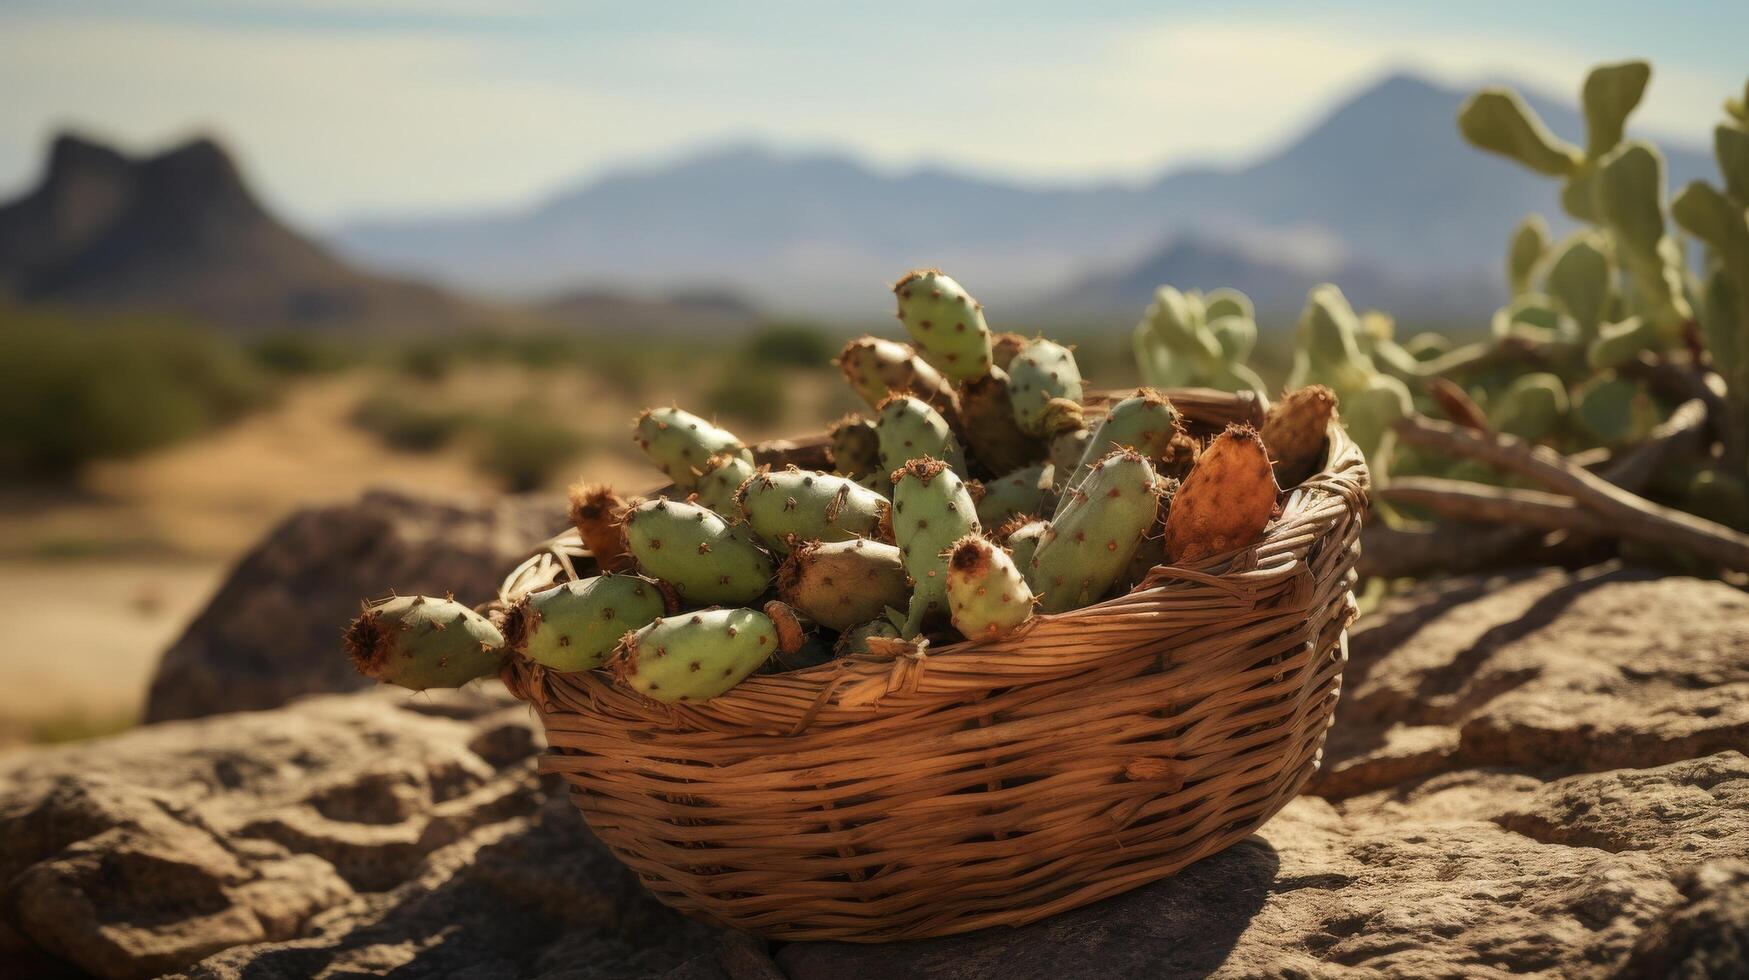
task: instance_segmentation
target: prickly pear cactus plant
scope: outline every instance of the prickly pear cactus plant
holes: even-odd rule
[[[601,666],[626,632],[641,627],[666,614],[677,612],[677,598],[653,581],[632,574],[608,574],[569,582],[519,598],[505,614],[503,632],[507,648],[547,667],[564,672],[588,670]]]
[[[963,480],[939,459],[923,458],[911,460],[893,474],[894,491],[891,523],[913,590],[901,636],[907,639],[918,636],[928,619],[946,612],[946,551],[958,538],[981,531],[974,503]]]
[[[1026,577],[1046,612],[1064,612],[1098,602],[1119,580],[1139,543],[1157,518],[1159,485],[1154,470],[1144,457],[1130,450],[1118,450],[1096,462],[1046,529],[1031,561]]]
[[[635,506],[624,520],[628,547],[640,568],[647,574],[673,586],[685,602],[696,605],[748,603],[764,593],[773,575],[772,560],[744,524],[731,524],[720,515],[696,504],[657,498]]]
[[[780,650],[799,650],[804,640],[800,627],[779,605],[770,609],[778,618],[750,608],[713,609],[662,618],[624,636],[607,665],[621,682],[652,699],[670,703],[706,701],[728,691]]]
[[[895,283],[893,290],[897,298],[897,317],[905,326],[919,355],[929,364],[949,379],[959,382],[973,381],[984,376],[992,365],[991,335],[984,318],[982,306],[956,281],[934,268],[911,271]]]
[[[1275,513],[1279,492],[1267,451],[1255,430],[1244,426],[1230,426],[1202,452],[1197,464],[1174,494],[1165,522],[1165,552],[1174,563],[1184,564],[1247,547],[1260,537]]]
[[[889,398],[879,406],[876,423],[882,465],[890,472],[904,466],[910,460],[928,457],[942,460],[963,476],[967,473],[966,461],[958,441],[945,419],[924,401],[908,395],[898,395]]]
[[[991,473],[1004,473],[1021,468],[1044,458],[1046,454],[1045,440],[1022,430],[1015,418],[1011,382],[1004,368],[993,367],[983,377],[963,383],[959,390],[959,400],[967,442],[972,455]]]
[[[777,584],[780,597],[805,617],[830,629],[842,631],[882,616],[886,609],[906,609],[911,591],[901,553],[895,545],[862,539],[829,543],[807,542],[796,548],[778,569]]]
[[[1182,292],[1170,286],[1161,286],[1131,337],[1138,367],[1146,384],[1159,387],[1209,387],[1221,390],[1265,392],[1262,381],[1244,363],[1255,343],[1257,332],[1253,307],[1247,296],[1233,289],[1217,289],[1205,296],[1196,291]]]
[[[503,659],[504,637],[489,620],[453,599],[406,595],[369,604],[346,631],[345,641],[350,659],[360,675],[413,690],[460,687],[467,682],[497,672]]]
[[[621,522],[629,504],[605,484],[579,484],[568,489],[569,517],[584,544],[603,571],[615,571],[629,566],[631,560],[626,548]]]
[[[958,403],[953,387],[939,372],[924,361],[907,345],[867,336],[850,341],[840,353],[836,363],[856,393],[872,408],[877,408],[892,395],[909,394],[927,403],[956,429],[960,426]]]
[[[1034,603],[1031,589],[1007,552],[977,534],[962,538],[953,545],[948,558],[947,595],[953,626],[969,639],[992,639],[1005,635],[1031,619]]]
[[[700,474],[696,491],[698,502],[719,515],[732,520],[739,518],[741,514],[738,498],[739,489],[758,472],[752,462],[741,454],[720,454],[707,461]]]
[[[736,498],[741,512],[758,537],[782,555],[804,541],[836,542],[875,535],[889,504],[884,497],[845,478],[791,466],[781,471],[757,473],[742,485]]]
[[[678,490],[687,493],[697,490],[699,474],[711,458],[724,453],[741,456],[750,464],[753,459],[751,453],[735,435],[683,410],[668,407],[645,410],[636,420],[636,441],[646,454],[670,479]]]
[[[1295,389],[1320,384],[1335,392],[1347,430],[1369,462],[1382,471],[1384,457],[1392,440],[1391,427],[1412,410],[1412,399],[1405,383],[1382,372],[1361,348],[1362,324],[1339,289],[1326,283],[1311,289],[1297,329],[1297,347],[1289,387]]]
[[[977,501],[977,511],[980,522],[986,527],[999,527],[1014,516],[1020,515],[1039,516],[1051,489],[1051,478],[1046,465],[1035,465],[1011,472],[983,483],[984,493]]]
[[[1513,381],[1500,396],[1489,405],[1489,424],[1494,430],[1514,435],[1531,442],[1538,442],[1551,438],[1560,430],[1568,415],[1569,403],[1567,392],[1560,378],[1550,373],[1540,372],[1521,376]]]
[[[1011,395],[1015,420],[1021,430],[1035,436],[1048,436],[1046,421],[1046,406],[1052,399],[1063,399],[1079,404],[1083,396],[1082,376],[1074,357],[1069,348],[1041,338],[1033,340],[1011,362],[1009,370]]]

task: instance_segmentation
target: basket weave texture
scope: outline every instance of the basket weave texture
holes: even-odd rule
[[[603,672],[558,673],[513,657],[502,673],[512,692],[536,707],[550,744],[541,768],[564,779],[589,826],[662,902],[688,914],[776,939],[881,942],[1024,924],[1162,878],[1247,836],[1285,804],[1314,772],[1338,696],[1354,602],[1350,592],[1369,480],[1361,454],[1338,426],[1331,425],[1325,468],[1285,497],[1282,514],[1255,546],[1184,567],[1158,566],[1133,593],[1068,613],[1035,617],[1023,630],[995,641],[931,647],[922,656],[848,659],[786,674],[755,676],[706,704],[660,705],[616,684]],[[1232,421],[1260,422],[1261,404],[1249,397],[1190,389],[1168,393],[1195,430],[1209,433]],[[573,532],[507,579],[503,600],[576,574],[583,554]],[[761,459],[818,465],[818,442],[762,446]]]

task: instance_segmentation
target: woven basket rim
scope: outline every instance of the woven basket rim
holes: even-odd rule
[[[565,685],[596,707],[615,707],[640,715],[665,714],[676,730],[727,732],[740,731],[792,735],[816,724],[852,722],[877,701],[890,706],[892,694],[928,695],[923,674],[940,672],[970,658],[1006,661],[1012,667],[1024,666],[1028,638],[1041,629],[1083,626],[1091,636],[1108,617],[1157,616],[1174,603],[1174,592],[1221,592],[1241,596],[1274,588],[1285,577],[1305,573],[1305,555],[1338,516],[1366,509],[1369,477],[1360,450],[1334,418],[1328,426],[1324,466],[1283,496],[1280,515],[1251,546],[1183,565],[1159,565],[1131,592],[1063,613],[1036,615],[1020,629],[995,640],[963,640],[927,648],[921,656],[851,656],[784,673],[750,676],[725,693],[707,701],[672,704],[657,702],[613,681],[604,669],[560,673],[512,653],[501,674],[513,694],[544,709],[549,684]],[[1207,389],[1162,389],[1187,418],[1207,426],[1233,420],[1259,425],[1268,402],[1252,393],[1235,394]],[[573,562],[559,551],[573,531],[561,534],[506,579],[499,603],[577,575]],[[557,555],[556,579],[536,578],[537,586],[516,585],[519,575],[545,554]],[[823,436],[794,440],[774,440],[755,448],[762,456],[820,444]],[[1059,678],[1061,671],[1027,677],[1025,670],[1005,670],[1004,688]],[[781,704],[798,720],[779,729],[758,722]],[[1094,406],[1113,400],[1112,393],[1096,393],[1087,399]],[[813,701],[797,714],[797,701]]]

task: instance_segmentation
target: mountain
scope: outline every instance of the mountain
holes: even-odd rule
[[[479,315],[479,308],[431,286],[362,273],[336,258],[329,250],[281,224],[251,193],[232,159],[212,140],[198,139],[155,156],[135,160],[107,146],[64,134],[54,141],[40,185],[0,209],[0,296],[24,303],[173,312],[230,328],[377,326],[454,326]]]
[[[1019,313],[1091,278],[1141,266],[1183,237],[1273,254],[1269,263],[1298,267],[1316,261],[1399,284],[1410,307],[1423,301],[1415,286],[1439,280],[1494,283],[1509,231],[1527,211],[1541,210],[1560,228],[1555,183],[1464,145],[1453,121],[1464,94],[1400,73],[1381,79],[1342,103],[1281,148],[1243,167],[1176,169],[1142,185],[1037,186],[933,168],[886,174],[843,154],[778,152],[755,146],[722,147],[651,166],[614,172],[521,209],[442,218],[359,221],[335,231],[342,251],[376,265],[502,293],[614,284],[661,290],[682,283],[721,283],[775,310],[877,317],[888,312],[883,280],[912,265],[941,265],[969,284],[994,313]],[[1526,97],[1555,131],[1576,139],[1584,129],[1574,106],[1531,94]],[[1671,186],[1713,170],[1706,154],[1666,144]],[[1467,307],[1489,309],[1504,291],[1496,284]],[[1401,314],[1430,313],[1444,300],[1428,295],[1428,309],[1405,308]]]

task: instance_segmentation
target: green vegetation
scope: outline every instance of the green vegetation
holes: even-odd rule
[[[557,474],[569,470],[576,457],[587,447],[586,439],[574,430],[532,410],[520,409],[507,414],[482,418],[473,427],[475,461],[481,470],[499,479],[513,492],[528,492],[550,483]]]

